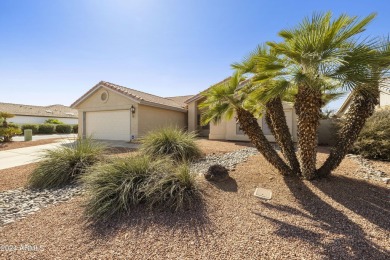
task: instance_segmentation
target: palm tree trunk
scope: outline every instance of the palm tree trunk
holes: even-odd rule
[[[272,146],[268,141],[264,135],[262,130],[258,123],[256,118],[249,112],[240,108],[236,110],[238,119],[241,127],[248,136],[257,149],[265,158],[269,162],[282,174],[285,175],[293,174],[291,170],[285,162],[280,157]]]
[[[298,131],[298,157],[300,162],[302,177],[309,180],[315,178],[316,168],[317,140],[317,132],[319,124],[321,104],[322,106],[321,92],[318,90],[311,89],[304,86],[299,86],[297,95],[296,96],[295,108],[297,113],[298,119],[297,125]]]
[[[265,118],[267,123],[270,128],[273,135],[278,144],[281,148],[282,152],[294,174],[300,175],[300,167],[295,151],[294,145],[290,131],[287,124],[285,114],[283,108],[282,100],[278,97],[273,99],[266,103],[266,114]]]
[[[333,170],[337,168],[353,144],[356,140],[366,121],[373,113],[375,109],[375,107],[378,103],[379,91],[373,95],[363,95],[355,94],[353,97],[352,102],[346,116],[345,124],[344,124],[339,133],[337,141],[335,147],[333,147],[329,156],[323,165],[318,169],[317,174],[319,177],[323,177],[329,175]]]

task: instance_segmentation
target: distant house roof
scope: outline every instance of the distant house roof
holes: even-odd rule
[[[5,103],[0,103],[0,111],[7,112],[15,115],[32,116],[48,117],[63,118],[78,118],[78,111],[69,107],[62,105],[57,104],[48,106],[39,106],[19,104]]]
[[[173,97],[165,98],[133,89],[114,84],[109,82],[101,81],[82,96],[71,105],[72,108],[76,107],[79,104],[90,95],[94,92],[101,87],[104,87],[124,95],[136,101],[141,104],[148,105],[154,105],[165,108],[170,109],[185,111],[187,105],[182,101],[188,98],[190,96],[177,97]]]
[[[202,98],[202,93],[217,85],[221,84],[229,80],[230,80],[231,77],[230,76],[228,77],[223,80],[219,82],[214,84],[208,88],[206,90],[202,91],[196,95],[195,95],[191,97],[186,100],[185,99],[185,103],[190,103],[194,101],[196,101]]]

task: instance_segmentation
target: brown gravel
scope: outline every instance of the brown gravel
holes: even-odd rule
[[[0,258],[19,259],[33,258],[38,259],[209,259],[390,259],[390,220],[389,189],[384,184],[365,180],[353,175],[358,166],[351,160],[346,159],[331,178],[319,181],[307,182],[281,176],[258,154],[237,167],[231,174],[231,180],[214,186],[201,179],[201,186],[205,193],[205,207],[200,206],[195,210],[176,215],[167,212],[153,213],[140,209],[132,213],[126,221],[112,221],[111,225],[101,225],[95,228],[86,226],[83,219],[82,198],[76,198],[67,203],[47,208],[34,215],[0,229],[0,245],[18,246],[23,245],[37,246],[42,251],[0,251]],[[273,192],[273,199],[267,202],[257,199],[252,195],[256,187],[270,188]],[[209,149],[217,152],[226,149],[235,149],[236,145],[212,142]],[[326,155],[320,152],[319,159],[324,160]]]
[[[11,141],[13,142],[0,143],[0,151],[15,149],[20,148],[35,146],[40,145],[48,144],[56,142],[63,139],[59,138],[54,138],[52,139],[47,139],[32,141],[21,142],[17,142]]]
[[[8,169],[4,169],[0,170],[0,192],[2,191],[19,188],[19,187],[23,187],[26,185],[27,181],[29,175],[37,165],[36,163],[31,163],[33,164],[30,164],[14,167]]]

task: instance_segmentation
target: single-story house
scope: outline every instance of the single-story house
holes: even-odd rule
[[[69,107],[61,105],[39,106],[18,104],[6,103],[0,103],[0,111],[10,113],[16,116],[7,121],[17,124],[40,124],[45,123],[46,120],[51,119],[57,119],[61,121],[66,124],[78,124],[78,111]]]
[[[200,136],[204,136],[210,139],[237,140],[244,141],[249,140],[242,131],[234,118],[228,121],[223,121],[219,124],[212,124],[205,126],[200,126],[200,119],[201,111],[197,108],[203,98],[201,94],[185,96],[169,97],[161,97],[107,82],[101,81],[72,104],[71,107],[78,110],[79,118],[79,134],[84,137],[91,136],[96,139],[111,140],[120,140],[129,141],[140,137],[144,135],[149,131],[166,126],[174,126],[191,131],[197,131]],[[288,124],[295,142],[297,140],[296,133],[296,117],[293,106],[289,103],[283,103]],[[259,122],[270,141],[275,141],[264,120],[260,117]]]
[[[379,103],[376,109],[380,109],[386,107],[390,107],[390,79],[385,79],[383,83],[381,84],[380,88]],[[353,96],[351,91],[342,105],[336,113],[337,118],[338,117],[343,117],[349,109],[350,106],[352,102],[352,98]]]

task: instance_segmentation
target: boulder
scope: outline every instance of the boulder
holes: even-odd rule
[[[209,167],[207,171],[204,175],[206,180],[211,181],[217,182],[221,182],[227,180],[229,177],[228,169],[223,166],[218,164],[214,164]]]

